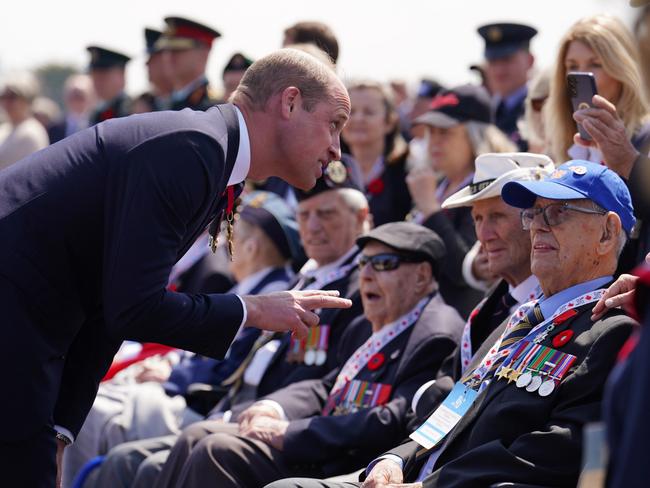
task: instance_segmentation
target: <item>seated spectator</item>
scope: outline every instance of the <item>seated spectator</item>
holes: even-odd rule
[[[374,225],[378,226],[388,222],[403,220],[411,209],[412,203],[405,180],[406,176],[406,162],[408,155],[408,146],[400,134],[398,114],[392,96],[385,86],[376,82],[358,82],[347,86],[351,102],[351,117],[342,132],[341,137],[347,148],[350,157],[359,171],[369,203]]]
[[[519,211],[505,203],[501,197],[501,188],[510,181],[526,181],[537,180],[550,174],[554,168],[552,161],[546,156],[527,153],[487,153],[476,158],[476,170],[472,183],[447,199],[441,206],[446,209],[464,206],[470,207],[479,243],[485,252],[489,272],[499,278],[487,295],[472,312],[465,326],[453,376],[457,380],[487,337],[522,304],[538,297],[542,293],[537,278],[531,274],[530,265],[531,242],[528,233],[522,229]]]
[[[427,422],[405,442],[371,464],[364,485],[369,486],[400,484],[405,487],[464,487],[489,486],[503,482],[567,487],[576,485],[580,473],[582,429],[585,424],[600,419],[604,383],[615,362],[619,350],[630,335],[634,321],[619,310],[611,310],[594,323],[591,319],[592,306],[603,294],[616,268],[618,256],[635,221],[629,193],[623,181],[611,170],[587,161],[570,161],[560,167],[544,181],[510,182],[503,187],[502,197],[506,203],[522,209],[521,218],[524,229],[529,229],[532,243],[531,270],[539,280],[543,293],[542,298],[524,304],[486,340],[442,406],[432,397]],[[268,488],[350,486],[335,483],[309,480],[287,480],[272,484]],[[446,408],[455,420],[444,426],[437,420]]]
[[[0,105],[7,115],[8,121],[0,130],[0,170],[29,155],[47,146],[49,142],[46,130],[33,116],[32,109],[32,103],[39,93],[39,86],[35,77],[29,73],[16,74],[6,80],[0,92]]]
[[[650,215],[640,201],[645,201],[647,190],[643,176],[650,166],[647,156],[650,149],[650,124],[648,120],[648,103],[645,92],[638,51],[631,33],[618,18],[607,15],[597,15],[577,21],[565,35],[560,45],[554,70],[546,113],[548,120],[546,124],[553,158],[559,162],[568,159],[583,159],[605,164],[629,183],[636,215],[640,222],[640,228],[635,230],[619,262],[618,272],[629,272],[650,250]],[[593,100],[594,107],[573,112],[566,82],[566,74],[570,71],[593,72],[598,94]],[[583,139],[577,134],[576,121],[592,137],[591,141]]]
[[[240,414],[256,399],[298,381],[322,377],[341,364],[339,349],[348,325],[361,313],[357,261],[359,251],[354,241],[369,229],[367,200],[349,176],[348,169],[340,162],[332,162],[326,169],[314,188],[308,192],[296,191],[299,201],[297,215],[299,235],[309,260],[301,270],[295,289],[325,289],[338,290],[341,296],[353,299],[352,308],[343,310],[324,310],[320,312],[320,326],[311,329],[309,337],[301,342],[288,334],[263,334],[237,369],[221,383],[229,388],[228,393],[211,412],[210,417],[235,422]],[[129,486],[151,486],[176,439],[175,435],[126,443],[111,450],[100,470],[94,486],[100,487]]]
[[[205,383],[218,385],[238,368],[260,335],[259,329],[245,328],[239,331],[224,360],[220,361],[191,354],[183,354],[178,364],[178,352],[161,358],[153,358],[132,366],[110,382],[101,385],[92,408],[74,444],[64,451],[64,485],[69,485],[81,466],[95,456],[106,453],[110,448],[127,441],[178,433],[182,427],[203,417],[187,405],[184,397],[191,383]],[[234,237],[238,252],[237,259],[231,262],[231,270],[238,284],[228,292],[243,295],[265,293],[287,289],[291,277],[288,267],[289,261],[299,253],[297,226],[293,213],[279,197],[271,193],[256,192],[246,196],[235,227]],[[207,250],[207,242],[202,243]],[[209,292],[200,289],[196,292]]]
[[[415,120],[414,124],[426,126],[428,132],[430,154],[433,166],[413,168],[406,180],[415,206],[414,219],[441,236],[445,242],[447,254],[440,281],[441,293],[446,302],[455,307],[465,318],[481,298],[481,294],[468,286],[461,274],[463,259],[476,240],[470,209],[462,208],[442,211],[441,204],[446,198],[471,183],[474,172],[474,160],[480,154],[487,152],[509,152],[515,150],[514,144],[491,123],[492,117],[489,97],[483,88],[467,85],[440,92],[432,102],[430,110]]]
[[[322,379],[300,382],[275,392],[254,405],[239,417],[239,426],[209,422],[194,425],[185,431],[174,447],[156,486],[180,486],[259,487],[268,482],[293,474],[331,476],[359,468],[384,448],[403,436],[406,415],[412,395],[422,382],[434,375],[444,359],[455,350],[462,322],[456,311],[447,305],[437,293],[436,276],[444,256],[444,244],[435,233],[416,224],[401,222],[386,224],[357,239],[362,254],[359,263],[361,296],[367,321],[358,322],[349,332],[358,333],[369,328],[372,334],[363,341],[346,340],[342,348],[349,360]]]

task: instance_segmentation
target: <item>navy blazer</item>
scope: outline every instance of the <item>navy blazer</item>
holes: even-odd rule
[[[5,346],[0,362],[4,371],[17,371],[5,376],[4,387],[13,394],[14,401],[1,403],[0,414],[9,420],[2,436],[10,440],[25,439],[53,422],[77,434],[92,403],[100,380],[123,339],[157,342],[218,358],[223,356],[243,319],[242,304],[235,295],[182,294],[165,290],[171,268],[215,217],[221,214],[227,200],[222,197],[236,157],[236,146],[226,159],[226,134],[232,142],[239,138],[236,110],[229,104],[204,112],[160,112],[111,120],[80,132],[42,150],[0,172],[0,308],[4,317],[0,324],[0,339]]]
[[[507,482],[560,487],[575,487],[580,473],[582,430],[586,423],[600,420],[604,383],[615,362],[618,351],[630,334],[634,321],[617,310],[611,311],[594,323],[590,320],[592,304],[576,309],[580,313],[557,326],[541,344],[553,348],[552,338],[569,328],[574,332],[573,339],[562,347],[560,351],[577,356],[576,361],[558,387],[547,398],[528,392],[507,381],[494,381],[480,394],[460,421],[444,440],[432,474],[423,480],[424,488],[490,486],[496,483]],[[412,441],[408,441],[389,452],[404,459],[405,481],[414,481],[431,453]],[[506,326],[505,321],[484,343],[475,356],[474,366],[484,357]]]
[[[327,477],[361,468],[384,449],[400,440],[406,433],[406,416],[412,397],[421,384],[433,378],[444,359],[452,353],[457,346],[464,322],[453,308],[445,304],[440,295],[436,295],[429,303],[416,323],[381,349],[387,361],[378,369],[372,371],[366,366],[355,377],[360,380],[393,385],[390,400],[385,405],[362,409],[351,414],[322,416],[321,411],[334,384],[341,367],[334,370],[322,379],[301,381],[265,397],[281,404],[290,422],[284,441],[284,452],[289,462],[298,465],[308,465],[322,470],[322,476]],[[350,327],[341,342],[341,357],[349,358],[372,333],[369,322],[363,320]]]

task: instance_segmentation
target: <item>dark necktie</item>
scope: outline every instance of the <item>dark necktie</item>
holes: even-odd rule
[[[508,292],[504,294],[496,304],[492,315],[491,320],[495,328],[503,322],[507,318],[511,315],[511,308],[519,302]]]
[[[534,307],[530,308],[522,320],[514,325],[502,340],[498,350],[498,354],[491,367],[482,381],[491,380],[498,368],[508,355],[501,354],[501,352],[523,339],[535,326],[542,322],[544,318],[542,314],[540,305],[536,304]]]

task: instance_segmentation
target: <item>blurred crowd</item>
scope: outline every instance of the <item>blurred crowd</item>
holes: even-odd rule
[[[221,239],[213,256],[205,232],[173,269],[168,287],[176,292],[253,294],[288,289],[331,289],[352,300],[352,309],[325,310],[307,339],[242,328],[222,361],[155,344],[124,343],[101,387],[84,427],[64,453],[63,486],[275,486],[442,486],[446,487],[645,486],[642,437],[647,412],[641,370],[650,353],[637,322],[644,322],[645,277],[629,274],[650,255],[649,201],[650,153],[650,6],[641,6],[631,30],[618,18],[603,14],[577,20],[562,38],[552,66],[537,66],[533,48],[537,30],[531,25],[496,22],[477,27],[484,44],[483,61],[471,67],[482,83],[445,87],[433,79],[422,79],[414,93],[402,82],[347,80],[352,115],[342,132],[342,158],[329,163],[314,189],[303,192],[278,179],[248,181],[239,205],[232,238]],[[63,87],[64,109],[41,95],[35,75],[21,72],[5,79],[0,89],[0,170],[43,148],[110,119],[163,110],[203,110],[227,102],[254,61],[239,51],[228,60],[218,85],[207,79],[206,67],[219,31],[196,20],[167,16],[162,30],[144,29],[150,91],[129,98],[124,71],[131,58],[106,46],[88,46],[88,72],[69,76]],[[332,28],[319,22],[300,22],[285,29],[283,44],[335,63],[340,49]],[[567,73],[591,73],[595,89],[579,107],[568,85]],[[235,253],[232,262],[223,243],[230,240]]]

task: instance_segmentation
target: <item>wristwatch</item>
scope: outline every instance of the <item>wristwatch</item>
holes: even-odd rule
[[[56,435],[56,439],[61,441],[67,446],[71,445],[72,444],[72,440],[70,438],[63,434],[59,432],[57,432]]]

